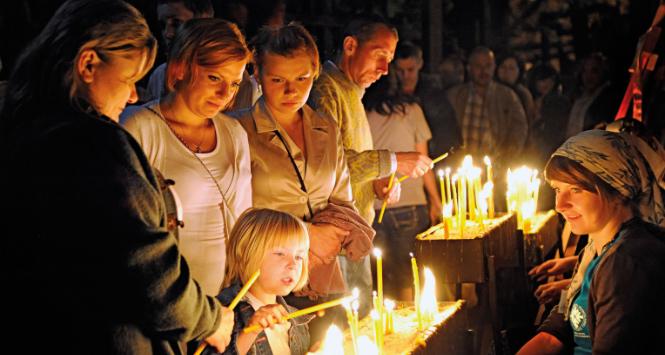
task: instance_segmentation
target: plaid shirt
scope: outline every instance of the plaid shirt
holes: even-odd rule
[[[464,112],[462,123],[462,133],[465,149],[468,154],[477,155],[483,155],[491,152],[494,145],[493,138],[490,129],[490,125],[489,121],[486,117],[487,113],[484,106],[485,98],[475,93],[475,91],[471,90]]]

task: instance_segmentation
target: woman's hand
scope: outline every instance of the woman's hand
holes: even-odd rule
[[[533,268],[528,273],[531,277],[540,281],[548,276],[557,275],[561,274],[565,272],[572,271],[574,267],[577,260],[576,256],[571,257],[552,259],[548,260]]]
[[[350,232],[332,224],[327,224],[313,223],[308,225],[308,229],[310,237],[310,252],[316,255],[326,263],[332,262],[337,255],[341,251],[342,243],[349,234]]]
[[[536,290],[534,294],[540,304],[549,304],[556,301],[560,296],[561,292],[569,286],[571,282],[571,279],[565,279],[563,280],[555,281],[544,284],[539,286]]]
[[[226,307],[222,307],[222,317],[220,325],[216,331],[210,336],[204,340],[208,344],[216,349],[218,353],[223,353],[225,349],[228,345],[231,339],[231,333],[233,329],[234,323],[234,312]]]

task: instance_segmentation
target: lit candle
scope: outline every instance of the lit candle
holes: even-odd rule
[[[412,274],[414,286],[414,305],[416,313],[418,325],[418,329],[422,331],[423,324],[422,319],[422,315],[420,309],[420,287],[419,272],[416,260],[413,254],[414,253],[410,253],[411,258],[411,262]]]
[[[357,315],[357,308],[353,311],[353,302],[357,302],[359,296],[359,292],[358,288],[353,288],[352,295],[353,299],[348,299],[344,301],[343,306],[344,306],[350,331],[354,354],[358,354],[358,346],[357,341],[358,333],[357,322],[355,318]]]
[[[441,197],[441,206],[444,206],[447,202],[445,191],[444,178],[444,171],[440,169],[439,169],[437,173],[438,173],[440,189]]]
[[[486,165],[487,173],[487,182],[491,184],[492,188],[494,186],[493,181],[493,171],[491,162],[489,157],[485,155],[484,160],[484,161]],[[493,195],[493,189],[489,194],[487,204],[488,204],[489,216],[490,219],[494,218],[495,214],[495,209]]]
[[[359,352],[360,353],[364,355],[377,355],[379,354],[378,349],[375,343],[371,341],[369,337],[365,336],[361,336],[358,338]]]
[[[438,312],[438,308],[435,289],[436,291],[435,279],[432,272],[429,268],[424,268],[425,281],[423,288],[421,304],[421,310],[424,320],[428,324],[435,320],[435,316]]]
[[[454,174],[452,178],[451,188],[454,206],[454,209],[459,217],[460,214],[458,200],[458,194],[457,185],[458,175]]]
[[[391,300],[387,299],[384,301],[385,317],[385,329],[384,333],[386,334],[390,334],[394,332],[394,324],[393,315],[395,307],[395,302]]]
[[[382,318],[380,314],[377,310],[372,310],[370,314],[372,320],[375,340],[378,350],[379,354],[383,354],[383,324]]]
[[[383,282],[382,259],[382,251],[378,248],[373,248],[373,252],[376,258],[377,280],[377,290],[378,298],[377,302],[379,307],[378,306],[377,310],[380,316],[383,316]]]
[[[449,167],[445,169],[446,181],[445,187],[446,193],[446,201],[449,202],[450,202],[452,198],[451,195],[451,178],[450,173],[451,171]]]
[[[444,234],[444,238],[447,239],[450,237],[450,231],[452,228],[452,202],[448,202],[443,208],[443,214]]]
[[[340,329],[336,325],[331,325],[327,331],[326,335],[322,349],[318,354],[325,355],[335,355],[344,354],[343,335]]]

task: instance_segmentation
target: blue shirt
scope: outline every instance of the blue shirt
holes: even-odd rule
[[[574,355],[581,355],[592,354],[592,345],[587,321],[589,293],[592,279],[599,262],[607,251],[620,237],[615,238],[604,246],[600,256],[595,257],[590,263],[585,273],[582,285],[579,293],[573,303],[570,312],[569,319],[573,332],[573,336],[575,344]]]

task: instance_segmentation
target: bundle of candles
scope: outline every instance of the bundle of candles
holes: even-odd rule
[[[507,208],[509,212],[513,212],[517,213],[518,227],[526,233],[531,230],[532,220],[535,215],[537,208],[540,181],[537,170],[523,166],[514,171],[508,170],[507,177],[507,189],[506,194]]]
[[[381,250],[375,247],[374,254],[376,258],[377,274],[377,290],[373,295],[373,309],[370,314],[374,341],[370,341],[369,338],[360,335],[359,328],[358,310],[359,306],[358,299],[358,290],[354,289],[351,297],[346,300],[341,304],[345,307],[351,340],[354,354],[384,354],[384,336],[395,332],[394,315],[396,302],[389,299],[384,299],[383,288],[383,260]],[[428,268],[424,268],[425,282],[421,291],[418,265],[414,256],[410,253],[414,287],[415,325],[420,332],[426,329],[437,319],[438,307],[435,292],[435,280],[433,274]],[[325,354],[343,354],[343,337],[337,334],[339,330],[332,327],[329,329],[323,349],[318,353]]]
[[[486,220],[494,218],[495,211],[493,191],[494,187],[492,166],[489,158],[485,155],[484,160],[486,167],[486,182],[481,185],[481,169],[474,166],[472,156],[466,155],[461,166],[452,176],[450,168],[438,171],[442,204],[442,218],[445,237],[449,236],[450,230],[455,227],[459,229],[460,237],[463,237],[467,222],[483,225]]]

